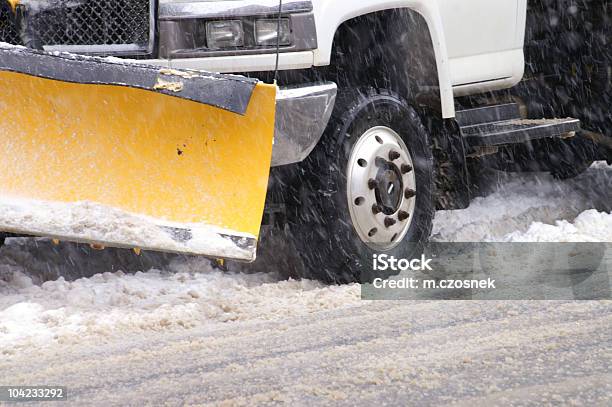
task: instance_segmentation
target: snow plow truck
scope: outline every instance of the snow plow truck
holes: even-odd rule
[[[430,235],[435,210],[467,208],[472,197],[473,178],[483,166],[506,171],[546,171],[561,179],[578,175],[599,159],[612,163],[610,5],[607,0],[204,0],[0,0],[0,229],[7,235],[33,235],[97,245],[202,255],[217,259],[254,261],[261,226],[271,226],[294,244],[310,276],[335,283],[370,280],[372,254],[385,253],[400,258],[418,257]]]

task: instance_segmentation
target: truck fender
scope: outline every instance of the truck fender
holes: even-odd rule
[[[345,2],[334,0],[315,0],[315,17],[317,25],[318,48],[315,52],[314,61],[315,66],[324,66],[330,64],[333,47],[334,34],[341,24],[350,19],[374,12],[400,8],[408,8],[420,14],[427,24],[433,45],[437,68],[440,93],[442,118],[451,118],[455,116],[454,98],[447,49],[438,0],[362,0],[358,2],[353,2],[349,8]]]

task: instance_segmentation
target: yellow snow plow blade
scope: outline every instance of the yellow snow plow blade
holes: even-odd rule
[[[243,92],[244,112],[239,113],[217,106],[237,104],[227,100],[242,92],[239,88],[212,102],[190,100],[179,94],[190,86],[198,86],[190,73],[160,70],[150,88],[102,83],[67,82],[67,78],[49,79],[55,75],[25,73],[11,66],[2,68],[0,55],[0,191],[0,230],[121,247],[131,247],[253,261],[265,201],[273,141],[276,86],[249,82],[250,91]],[[219,77],[202,79],[204,91],[215,92],[216,82],[226,80],[231,87],[239,79]]]

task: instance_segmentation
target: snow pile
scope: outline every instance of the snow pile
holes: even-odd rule
[[[512,174],[496,173],[499,179],[488,195],[474,199],[468,209],[437,212],[434,222],[432,241],[454,241],[469,242],[492,241],[502,242],[511,239],[519,239],[520,233],[544,224],[555,225],[557,221],[565,220],[570,221],[577,218],[583,212],[595,208],[602,212],[612,212],[612,166],[599,162],[575,179],[563,181],[556,180],[547,174],[535,173]],[[541,233],[553,233],[548,238],[540,236],[541,241],[556,241],[562,232],[547,228],[541,229]],[[603,236],[604,241],[611,241],[606,233],[594,232],[593,239]],[[582,221],[578,227],[592,228],[596,223],[587,224]],[[590,232],[583,231],[586,240],[590,241]],[[607,215],[603,213],[599,216],[604,219]],[[573,239],[581,239],[576,234]],[[585,218],[592,216],[584,214]],[[533,238],[525,236],[528,240]]]
[[[0,354],[11,355],[20,348],[31,346],[39,347],[54,343],[64,344],[96,337],[96,341],[139,331],[172,331],[204,326],[213,326],[234,321],[277,319],[320,311],[356,305],[360,304],[359,285],[328,287],[313,281],[278,280],[275,274],[234,274],[211,270],[209,261],[204,259],[191,259],[174,261],[166,271],[152,270],[146,273],[125,274],[121,272],[100,274],[70,282],[64,280],[48,281],[39,286],[33,284],[31,278],[16,270],[8,282],[0,282]]]
[[[556,221],[554,225],[545,224],[540,222],[533,222],[526,232],[514,232],[509,234],[506,238],[507,241],[516,242],[612,242],[612,214],[608,213],[599,212],[595,210],[587,210],[579,215],[572,223],[565,220]]]

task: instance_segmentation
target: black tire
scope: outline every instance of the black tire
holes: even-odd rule
[[[361,240],[353,226],[348,206],[346,169],[352,147],[366,130],[376,126],[387,126],[400,135],[411,154],[414,166],[417,193],[412,222],[403,240],[396,246],[385,253],[400,258],[420,257],[424,245],[430,236],[434,211],[434,166],[430,138],[417,113],[405,100],[390,92],[378,90],[340,92],[332,119],[320,143],[298,170],[300,175],[295,181],[293,198],[288,210],[288,224],[305,267],[300,274],[304,277],[337,284],[372,281],[376,277],[384,277],[390,274],[382,275],[372,272],[373,255],[380,252],[371,248]]]

